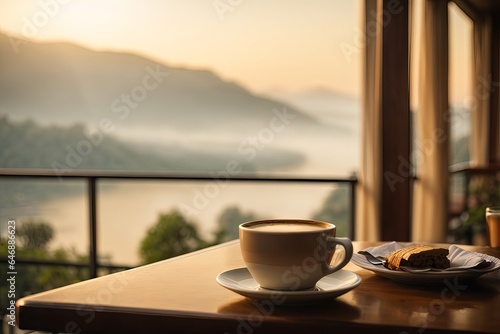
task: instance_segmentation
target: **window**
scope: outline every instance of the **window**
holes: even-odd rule
[[[203,237],[211,241],[220,218],[228,209],[239,210],[238,218],[280,216],[333,218],[325,214],[338,202],[328,204],[337,192],[346,207],[351,207],[348,184],[259,184],[223,183],[227,176],[325,177],[349,179],[358,168],[362,36],[359,19],[361,1],[235,1],[217,0],[121,1],[57,0],[35,1],[26,0],[4,2],[0,16],[1,45],[0,116],[1,135],[9,144],[0,148],[0,168],[47,168],[59,175],[81,170],[210,175],[214,180],[203,182],[138,182],[103,180],[98,187],[98,247],[100,260],[133,265],[140,263],[139,245],[148,228],[155,224],[159,214],[177,210],[197,224]],[[9,184],[10,193],[22,193],[20,207],[29,201],[37,208],[34,217],[52,224],[56,231],[51,248],[66,247],[69,239],[79,252],[89,242],[79,237],[88,217],[75,209],[72,203],[85,200],[82,191],[58,190],[57,182],[44,190],[54,189],[52,202],[47,201],[39,187]],[[2,211],[8,208],[11,216],[21,217],[8,200],[1,200]],[[80,227],[66,229],[68,221]],[[341,219],[349,219],[347,212]]]
[[[471,104],[473,101],[471,97],[473,93],[472,82],[472,73],[473,75],[472,62],[473,49],[472,44],[472,21],[459,7],[452,2],[449,5],[449,94],[451,113],[450,128],[451,134],[450,163],[460,163],[469,161],[469,155],[470,113]]]

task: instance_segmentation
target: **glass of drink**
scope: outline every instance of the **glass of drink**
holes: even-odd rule
[[[500,247],[500,206],[495,207],[490,207],[486,208],[486,219],[488,227],[490,244],[491,247]]]

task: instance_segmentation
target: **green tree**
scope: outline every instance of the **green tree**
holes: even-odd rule
[[[30,219],[22,223],[16,232],[16,237],[19,247],[23,248],[26,250],[34,250],[47,251],[48,245],[54,236],[54,230],[47,222]]]
[[[239,207],[235,206],[230,206],[225,209],[221,214],[218,219],[218,228],[215,233],[215,243],[219,243],[235,239],[237,239],[239,236],[238,226],[243,223],[247,221],[257,220],[257,215],[251,212],[243,212]]]
[[[160,215],[156,224],[148,229],[145,236],[140,245],[140,256],[145,263],[150,263],[176,256],[196,250],[210,245],[200,237],[196,224],[187,220],[182,214],[175,210],[169,213]]]
[[[32,219],[25,221],[21,221],[16,224],[16,260],[48,260],[82,262],[88,262],[86,257],[78,254],[75,250],[68,250],[61,248],[51,250],[50,245],[54,238],[55,234],[53,227],[48,222]],[[61,266],[27,265],[16,263],[16,299],[17,299],[29,294],[44,291],[77,282],[88,278],[88,270],[73,267]],[[6,258],[8,254],[8,238],[0,235],[0,258]],[[0,314],[5,312],[8,302],[6,298],[2,298],[0,304],[1,309]],[[0,296],[7,296],[7,286],[4,284],[0,284]],[[6,262],[0,263],[0,270],[4,273],[9,271]]]
[[[343,237],[349,237],[350,225],[350,209],[351,203],[349,203],[350,195],[349,187],[341,186],[332,191],[324,202],[322,207],[313,217],[313,219],[329,222],[335,224],[337,228],[336,235]]]

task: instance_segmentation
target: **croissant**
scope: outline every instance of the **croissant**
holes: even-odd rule
[[[405,266],[420,268],[429,267],[440,269],[445,269],[450,267],[450,262],[447,257],[449,253],[448,249],[429,246],[421,245],[416,245],[399,249],[388,254],[384,266],[392,270],[401,270],[400,267]]]

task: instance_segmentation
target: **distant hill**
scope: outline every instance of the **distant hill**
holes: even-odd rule
[[[265,97],[255,95],[237,84],[223,80],[211,71],[173,67],[136,55],[118,52],[99,52],[69,43],[32,43],[17,39],[18,53],[13,47],[9,36],[0,34],[0,114],[9,115],[18,119],[32,119],[48,123],[70,124],[80,122],[96,125],[104,118],[108,118],[122,128],[146,127],[151,130],[217,133],[221,131],[242,134],[251,134],[268,125],[275,109],[281,110],[285,107],[295,118],[290,128],[315,131],[332,131],[315,118],[295,108]]]
[[[103,133],[89,131],[83,124],[76,124],[69,126],[42,126],[33,121],[14,122],[5,117],[0,117],[0,168],[30,168],[53,169],[58,173],[63,173],[66,169],[85,170],[153,171],[158,172],[186,172],[199,173],[203,172],[225,170],[227,162],[231,160],[236,160],[242,172],[253,172],[264,169],[269,170],[301,163],[303,159],[302,154],[272,148],[258,155],[250,162],[246,156],[230,150],[226,151],[207,152],[187,148],[172,144],[164,144],[155,148],[146,149],[140,144],[125,143],[111,135]]]
[[[139,144],[135,145],[126,144],[110,135],[100,135],[90,132],[82,123],[69,126],[42,126],[33,121],[14,122],[5,117],[0,117],[0,168],[29,168],[50,169],[60,176],[71,170],[94,170],[144,172],[204,173],[226,170],[228,161],[236,161],[237,170],[244,174],[265,170],[272,170],[292,166],[303,162],[304,158],[300,153],[270,148],[257,155],[252,161],[232,150],[212,152],[199,151],[173,145],[163,145],[147,150]],[[30,210],[41,202],[55,198],[75,194],[81,194],[82,185],[71,181],[61,182],[57,180],[38,180],[34,182],[21,181],[7,178],[0,180],[0,217],[7,219],[10,211],[27,206],[26,210]]]

